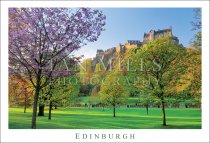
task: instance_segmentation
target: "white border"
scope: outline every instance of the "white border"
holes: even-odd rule
[[[117,142],[209,142],[209,46],[209,2],[207,1],[56,1],[1,1],[1,19],[2,17],[1,26],[1,31],[2,29],[1,38],[1,78],[1,118],[1,141],[4,142],[106,142],[113,142],[113,140],[75,140],[75,133],[135,133],[135,140],[114,140]],[[202,7],[203,16],[202,22],[203,26],[202,27],[203,34],[202,63],[202,129],[193,130],[189,129],[185,129],[175,130],[171,129],[163,130],[164,129],[156,130],[151,129],[147,130],[142,129],[138,130],[136,129],[128,130],[107,130],[103,129],[97,130],[57,130],[55,129],[51,130],[47,129],[43,130],[14,130],[8,129],[8,89],[8,46],[8,7]]]

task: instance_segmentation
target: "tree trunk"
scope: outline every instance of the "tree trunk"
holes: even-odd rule
[[[45,105],[42,103],[39,104],[39,109],[38,116],[44,116],[44,109]]]
[[[102,104],[102,111],[104,111],[104,106]]]
[[[35,90],[34,101],[33,107],[32,120],[32,129],[36,129],[36,119],[37,111],[38,99],[39,95],[40,87],[38,84]]]
[[[113,105],[113,117],[117,117],[115,115],[115,105]]]
[[[27,96],[25,95],[24,108],[24,113],[26,113],[27,101]]]
[[[24,109],[24,113],[26,113],[26,100],[25,102]]]
[[[57,105],[53,106],[56,108],[54,109],[57,109]]]
[[[146,110],[148,116],[148,105],[146,105]]]
[[[49,108],[49,114],[48,119],[51,120],[51,116],[52,106],[52,101],[50,101]]]
[[[202,111],[202,97],[201,95],[200,104],[200,111]]]
[[[165,108],[165,104],[163,99],[161,99],[162,109],[162,114],[163,122],[163,126],[166,126],[166,119]]]
[[[34,102],[33,106],[32,121],[32,129],[36,129],[36,122],[37,108],[38,103],[39,93],[41,89],[41,82],[40,84],[41,80],[41,75],[42,71],[40,68],[38,71],[38,74],[36,78],[36,84],[35,89]]]

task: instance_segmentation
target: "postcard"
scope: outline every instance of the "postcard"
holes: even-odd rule
[[[161,1],[157,3],[153,1],[86,1],[82,3],[78,1],[16,1],[12,2],[4,1],[1,10],[2,19],[1,54],[1,118],[2,142],[209,142],[209,136],[209,6],[207,1]]]

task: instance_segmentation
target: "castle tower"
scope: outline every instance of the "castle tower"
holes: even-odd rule
[[[170,28],[154,31],[156,30],[150,30],[150,32],[148,33],[144,33],[143,42],[143,44],[145,44],[149,42],[150,40],[158,38],[160,36],[164,37],[168,35],[171,37],[172,37],[173,42],[176,42],[174,43],[179,44],[179,41],[177,37],[172,34],[172,26],[168,27]]]
[[[103,55],[104,53],[105,52],[101,49],[97,49],[96,56],[98,57]]]

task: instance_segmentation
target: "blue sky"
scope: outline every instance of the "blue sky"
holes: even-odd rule
[[[192,29],[191,21],[193,21],[193,8],[100,8],[107,17],[106,22],[105,29],[97,41],[93,43],[89,43],[84,47],[83,47],[72,54],[79,55],[83,55],[87,58],[94,57],[97,49],[106,49],[111,48],[116,46],[120,43],[124,43],[128,40],[138,40],[142,41],[144,32],[146,33],[151,30],[155,30],[169,28],[171,25],[173,30],[173,35],[177,36],[180,42],[185,46],[189,46],[189,42],[195,32],[190,30]]]

